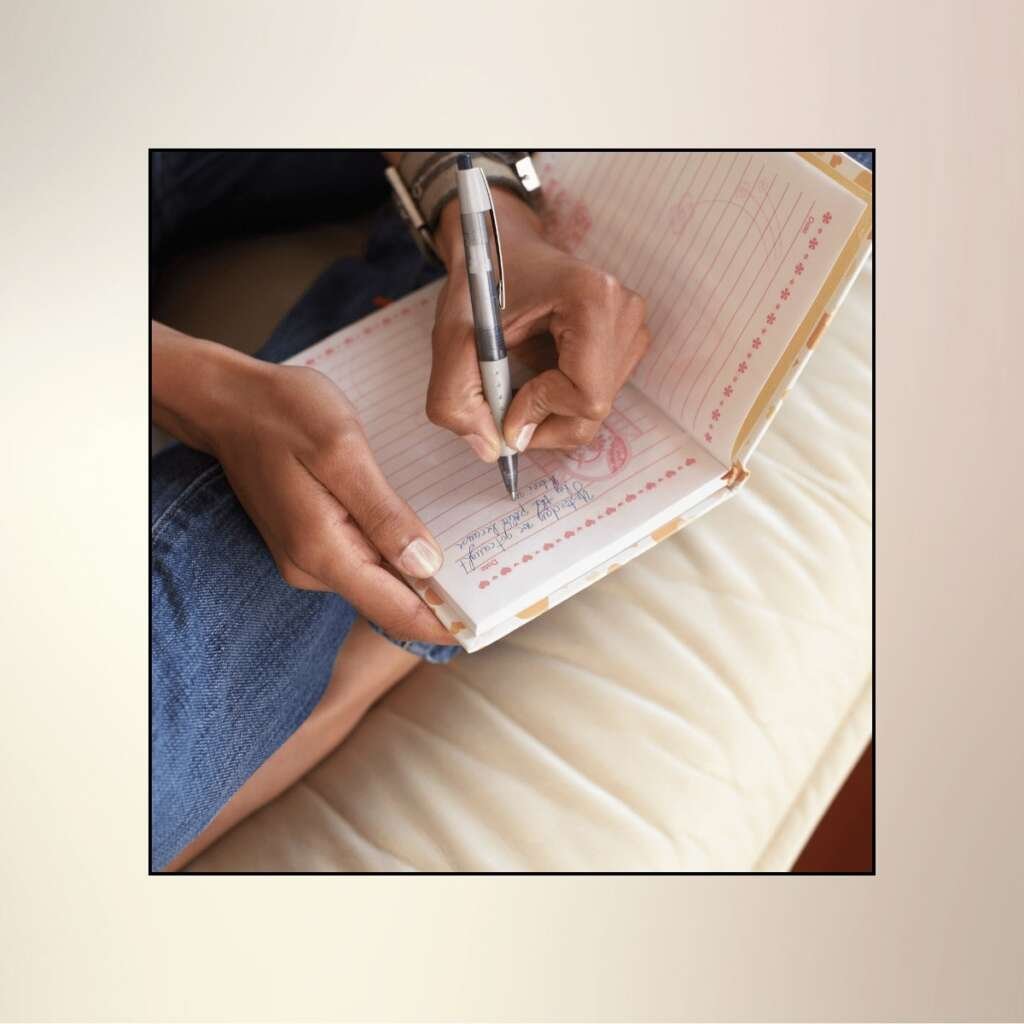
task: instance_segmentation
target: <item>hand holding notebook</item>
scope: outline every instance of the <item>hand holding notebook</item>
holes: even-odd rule
[[[367,617],[394,633],[436,643],[450,643],[450,638],[413,592],[381,564],[381,556],[411,576],[430,577],[442,562],[441,550],[411,508],[395,493],[374,459],[355,409],[336,382],[308,368],[277,365],[252,358],[220,345],[186,336],[155,322],[153,326],[153,395],[164,421],[185,443],[216,457],[285,581],[298,589],[339,592]]]
[[[482,465],[457,437],[429,422],[423,411],[431,361],[429,342],[441,282],[430,286],[331,336],[295,358],[340,382],[360,413],[370,446],[387,480],[431,530],[445,551],[445,563],[430,583],[409,581],[467,650],[480,648],[591,583],[735,493],[747,474],[745,462],[870,248],[870,174],[830,156],[762,153],[558,154],[542,158],[547,233],[581,261],[606,268],[647,300],[651,345],[591,442],[565,455],[532,448],[521,459],[519,502],[509,503],[492,466]]]

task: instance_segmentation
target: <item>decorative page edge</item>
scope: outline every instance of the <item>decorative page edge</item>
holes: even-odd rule
[[[580,576],[554,591],[546,597],[520,610],[507,620],[482,635],[475,635],[458,615],[455,607],[433,588],[419,581],[413,586],[462,647],[469,653],[482,649],[619,569],[639,555],[644,553],[690,524],[735,494],[738,489],[734,482],[720,488],[688,510],[670,515],[638,540]]]
[[[850,158],[838,153],[801,153],[800,156],[866,203],[858,222],[809,310],[765,384],[739,429],[732,451],[732,464],[745,466],[785,397],[792,389],[824,332],[872,251],[873,197],[871,172]]]

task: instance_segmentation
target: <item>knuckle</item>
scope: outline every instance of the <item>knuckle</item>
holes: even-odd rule
[[[382,497],[371,502],[364,511],[361,524],[365,532],[372,538],[381,538],[395,532],[401,523],[401,512],[395,501],[388,497]]]
[[[301,366],[282,366],[281,373],[272,375],[269,379],[271,390],[283,391],[296,386],[301,388],[319,385],[324,378],[321,372],[311,367]]]
[[[646,300],[638,293],[627,288],[625,291],[625,309],[627,313],[638,321],[642,323],[646,316]]]
[[[623,287],[616,276],[609,271],[597,268],[591,270],[592,285],[596,290],[605,295],[612,297],[619,295]]]
[[[428,389],[425,410],[428,420],[439,427],[451,428],[454,424],[453,410],[451,404],[441,397]]]
[[[586,396],[581,405],[580,413],[587,420],[602,422],[609,414],[613,403],[608,398],[601,396]]]
[[[599,424],[585,420],[575,420],[568,426],[568,440],[571,445],[577,446],[586,444],[593,440],[597,433],[599,428]]]
[[[364,440],[364,436],[361,424],[355,417],[344,417],[333,426],[331,432],[322,445],[323,454],[330,459],[347,457],[351,455],[354,449],[362,444]]]
[[[355,416],[345,416],[340,421],[336,430],[336,435],[339,441],[345,444],[350,445],[354,443],[360,443],[364,441],[365,437],[362,425],[359,419]]]
[[[638,332],[636,340],[637,348],[639,356],[642,357],[649,349],[651,342],[651,332],[645,327]]]
[[[604,270],[594,270],[592,287],[595,295],[605,306],[616,307],[622,304],[626,290],[617,277],[613,274]]]
[[[419,608],[412,608],[396,608],[390,616],[388,629],[399,639],[412,639],[415,635],[419,618]]]
[[[534,379],[531,397],[532,404],[538,413],[544,413],[554,408],[556,401],[557,384],[555,375],[551,372],[542,374]]]
[[[530,390],[530,400],[532,405],[538,409],[546,409],[550,403],[550,394],[551,388],[550,381],[545,375],[541,375],[532,382],[533,386]]]

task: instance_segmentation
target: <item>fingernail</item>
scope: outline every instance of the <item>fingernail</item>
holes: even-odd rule
[[[519,432],[514,446],[518,452],[522,452],[526,450],[532,438],[537,426],[536,424],[526,424]]]
[[[401,568],[410,575],[421,578],[432,576],[438,571],[442,564],[443,560],[442,554],[431,544],[420,538],[415,538],[403,551],[399,560]]]
[[[497,460],[499,453],[498,449],[488,442],[482,437],[476,434],[463,435],[463,438],[469,445],[480,459],[486,462],[492,463]]]

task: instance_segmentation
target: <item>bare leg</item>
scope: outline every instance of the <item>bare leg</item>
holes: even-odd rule
[[[338,652],[327,689],[313,712],[288,740],[247,780],[203,831],[166,866],[166,872],[179,870],[232,827],[276,797],[310,770],[340,744],[376,700],[417,665],[420,659],[386,640],[371,629],[364,619],[358,618]]]

